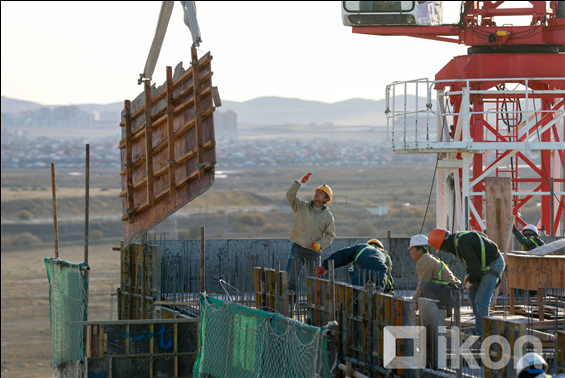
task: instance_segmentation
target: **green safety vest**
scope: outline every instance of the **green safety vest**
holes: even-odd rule
[[[355,268],[355,263],[356,261],[364,251],[368,248],[374,248],[381,251],[385,256],[385,264],[387,265],[386,283],[390,285],[391,291],[392,289],[392,282],[389,275],[392,273],[388,271],[388,264],[386,264],[386,259],[388,259],[389,258],[386,252],[382,249],[370,246],[363,248],[356,256],[354,260],[350,264],[350,271],[354,270]]]
[[[529,238],[530,241],[536,245],[535,249],[536,248],[541,246],[535,241],[535,240],[532,236],[531,238]],[[522,244],[522,250],[525,251],[526,251],[525,245],[524,247]]]
[[[448,266],[442,261],[441,262],[442,266],[439,272],[438,273],[438,280],[431,280],[430,282],[440,285],[442,285],[455,284],[450,282],[444,281],[442,281],[442,270]]]
[[[486,266],[485,244],[483,239],[479,234],[474,231],[464,231],[458,233],[455,239],[455,248],[458,259],[459,258],[466,264],[465,260],[459,257],[458,250],[458,242],[460,237],[466,234],[470,233],[474,233],[479,237],[481,244],[481,266],[482,264],[481,270],[484,272],[490,270],[490,266]]]

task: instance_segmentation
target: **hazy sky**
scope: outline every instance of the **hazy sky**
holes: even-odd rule
[[[350,27],[342,26],[340,2],[197,2],[197,12],[202,38],[199,56],[211,50],[213,57],[214,85],[218,86],[222,99],[244,101],[262,96],[279,96],[334,102],[356,97],[371,99],[384,98],[385,86],[392,81],[434,76],[453,56],[466,54],[467,46],[405,37],[384,37],[353,34]],[[48,104],[110,103],[134,98],[142,89],[136,82],[143,69],[154,34],[161,2],[9,2],[1,1],[1,94],[8,97]],[[163,83],[165,76],[165,66],[190,61],[191,35],[184,24],[180,3],[176,2],[152,82]],[[444,2],[444,22],[458,21],[459,2]]]

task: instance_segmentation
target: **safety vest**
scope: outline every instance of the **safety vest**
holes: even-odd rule
[[[442,270],[448,266],[442,261],[441,262],[442,266],[439,272],[438,273],[438,280],[431,280],[430,282],[440,285],[442,285],[455,284],[447,281],[442,281]]]
[[[355,268],[355,263],[356,261],[367,248],[374,248],[380,251],[384,254],[385,257],[385,265],[387,265],[387,272],[385,279],[387,284],[389,285],[391,291],[393,292],[393,288],[392,281],[389,275],[391,272],[388,271],[388,264],[386,264],[386,259],[390,258],[389,257],[383,249],[377,248],[370,246],[368,246],[364,248],[356,255],[355,260],[350,263],[349,272],[353,272]]]
[[[532,236],[531,238],[529,238],[530,241],[536,245],[536,247],[534,247],[534,249],[538,247],[540,247],[540,246],[535,240]],[[522,250],[525,251],[526,251],[526,248],[523,244],[522,246]]]
[[[465,231],[457,233],[455,240],[455,248],[458,258],[460,258],[466,265],[466,261],[463,258],[459,257],[458,250],[458,242],[460,237],[466,234],[470,233],[474,233],[479,237],[481,244],[481,270],[484,272],[490,270],[490,266],[486,266],[486,253],[484,241],[483,239],[477,232],[473,231]]]

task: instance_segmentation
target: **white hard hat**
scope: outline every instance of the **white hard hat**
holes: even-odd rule
[[[520,378],[520,374],[531,369],[539,369],[543,368],[543,371],[546,372],[548,368],[548,364],[546,362],[543,357],[536,353],[527,353],[521,357],[518,361],[516,365],[516,372]]]
[[[419,234],[415,235],[410,239],[410,244],[409,248],[413,247],[414,246],[427,246],[428,244],[428,239],[425,235]]]
[[[536,227],[534,225],[530,224],[529,224],[527,225],[526,225],[522,231],[523,233],[525,230],[529,230],[532,231],[537,235],[538,235],[538,231]]]

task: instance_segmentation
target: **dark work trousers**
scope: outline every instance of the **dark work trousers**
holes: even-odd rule
[[[300,272],[304,265],[308,261],[312,261],[314,265],[314,269],[321,265],[321,253],[312,250],[306,249],[294,243],[291,248],[291,255],[292,253],[292,248],[294,257],[291,262],[289,278],[288,283],[288,287],[290,292],[296,292],[297,284],[297,278]]]
[[[452,290],[444,286],[440,285],[430,282],[424,282],[421,286],[422,296],[426,298],[440,301],[438,308],[442,310],[453,307]]]

